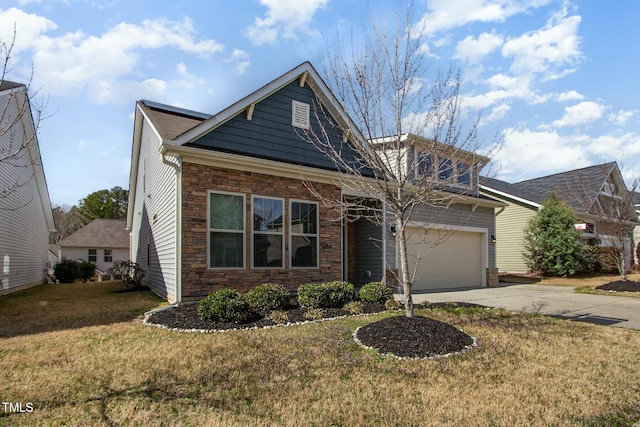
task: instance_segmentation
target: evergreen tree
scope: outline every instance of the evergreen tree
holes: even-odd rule
[[[530,220],[526,231],[525,242],[525,256],[528,265],[531,270],[553,275],[564,276],[571,275],[582,270],[584,263],[584,243],[574,225],[577,219],[572,209],[564,202],[559,199],[553,192],[550,197],[543,202],[543,206],[536,216]]]

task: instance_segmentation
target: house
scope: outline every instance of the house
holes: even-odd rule
[[[48,274],[50,278],[54,275],[53,271],[55,266],[59,261],[59,253],[60,251],[58,246],[54,244],[49,244],[47,268]]]
[[[395,236],[392,227],[381,227],[363,219],[350,221],[314,196],[308,186],[309,182],[327,197],[348,197],[338,181],[345,176],[322,152],[301,137],[301,129],[325,129],[331,141],[348,160],[356,157],[348,142],[350,136],[327,123],[327,116],[311,114],[319,102],[333,121],[355,128],[338,102],[310,63],[305,62],[216,114],[210,115],[144,100],[136,102],[128,206],[127,227],[131,232],[131,257],[146,273],[143,283],[169,301],[178,303],[198,300],[215,290],[227,287],[245,291],[262,283],[281,283],[294,292],[302,283],[347,280],[357,285],[387,277],[396,267]],[[477,177],[483,162],[477,162],[460,175],[460,184],[475,194],[460,197],[459,207],[467,219],[445,244],[438,246],[423,264],[430,274],[419,276],[414,290],[486,286],[488,272],[497,283],[493,248],[489,238],[494,232],[494,208],[502,204],[479,196]],[[432,210],[426,206],[415,215],[412,225],[424,237],[428,227],[435,236],[453,220],[442,214],[434,223]]]
[[[58,245],[60,249],[59,259],[63,259],[90,261],[95,264],[98,274],[102,274],[112,267],[114,261],[129,259],[129,233],[126,229],[126,221],[114,219],[95,219],[81,229],[62,240]]]
[[[26,85],[0,79],[0,279],[0,294],[8,293],[47,282],[48,242],[50,232],[55,231],[55,226],[37,138],[36,127],[32,113]]]
[[[616,246],[615,234],[616,222],[638,222],[633,212],[630,196],[616,162],[602,164],[523,181],[514,184],[492,178],[483,178],[481,184],[481,193],[493,199],[505,203],[504,207],[496,211],[496,252],[497,266],[500,272],[527,272],[528,268],[525,259],[524,238],[529,220],[536,215],[552,192],[574,209],[579,221],[576,226],[587,243],[598,246]],[[631,250],[631,233],[629,235],[629,250]]]

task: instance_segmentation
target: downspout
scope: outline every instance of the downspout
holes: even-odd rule
[[[182,262],[181,258],[182,248],[182,221],[181,216],[182,208],[182,162],[180,157],[176,155],[174,162],[166,158],[166,149],[162,146],[161,151],[162,162],[175,170],[176,178],[176,204],[175,208],[176,212],[176,257],[175,261],[176,267],[176,300],[173,305],[180,305],[182,302]]]

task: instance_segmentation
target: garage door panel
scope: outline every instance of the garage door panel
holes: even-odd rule
[[[480,287],[482,283],[483,268],[482,239],[482,233],[458,231],[452,234],[445,240],[432,248],[433,243],[440,239],[438,232],[433,230],[427,232],[423,229],[414,229],[408,239],[407,249],[409,256],[409,263],[412,270],[415,266],[421,249],[423,254],[418,266],[413,286],[414,290],[450,289],[468,287]]]

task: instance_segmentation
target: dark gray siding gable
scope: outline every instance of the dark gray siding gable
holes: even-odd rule
[[[292,126],[292,100],[310,104],[310,121],[313,131],[320,135],[323,129],[328,135],[333,145],[341,146],[344,159],[355,159],[355,153],[347,144],[343,144],[342,132],[331,124],[319,109],[317,98],[309,86],[300,87],[297,80],[256,104],[250,121],[244,110],[225,123],[188,145],[201,148],[221,151],[295,164],[333,170],[337,169],[330,159],[304,138],[304,130]],[[316,110],[319,120],[315,117]]]

